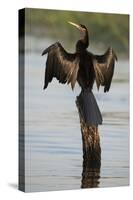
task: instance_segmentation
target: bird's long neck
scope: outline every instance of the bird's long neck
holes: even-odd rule
[[[84,44],[86,48],[89,46],[89,41],[88,30],[87,29],[82,33],[82,37],[81,40]]]
[[[78,40],[78,42],[76,44],[76,52],[79,53],[84,53],[82,52],[86,51],[86,49],[89,45],[89,41],[88,32],[86,29],[83,33],[82,31],[82,36],[80,40]]]

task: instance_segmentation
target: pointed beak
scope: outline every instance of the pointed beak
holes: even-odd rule
[[[68,23],[74,26],[80,30],[82,30],[80,25],[77,24],[72,22],[68,21]]]

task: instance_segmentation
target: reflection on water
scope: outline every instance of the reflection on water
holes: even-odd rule
[[[82,175],[81,188],[89,188],[98,187],[100,182],[99,180],[100,178],[100,166],[91,166],[87,165],[87,163],[84,159],[83,164],[83,170]]]
[[[34,191],[45,191],[71,189],[75,189],[89,187],[107,187],[129,185],[129,126],[128,115],[129,109],[128,100],[129,96],[128,81],[128,61],[119,61],[117,64],[111,90],[108,94],[104,94],[101,88],[99,94],[94,86],[94,92],[103,116],[104,121],[102,126],[99,126],[101,141],[101,168],[96,168],[86,167],[82,157],[82,143],[79,120],[77,109],[75,103],[76,96],[80,93],[80,89],[77,84],[75,92],[72,92],[69,86],[61,85],[55,80],[50,84],[48,90],[43,91],[43,83],[45,63],[45,57],[40,56],[43,49],[46,45],[42,43],[40,45],[41,52],[32,52],[32,45],[30,52],[26,54],[26,72],[25,82],[26,86],[25,91],[25,121],[25,131],[26,135],[25,137],[26,153],[25,157],[26,189],[27,192]]]

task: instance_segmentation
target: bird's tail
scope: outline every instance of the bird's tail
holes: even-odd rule
[[[80,93],[80,94],[77,98],[77,102],[80,114],[84,120],[87,125],[93,125],[98,126],[98,124],[102,124],[102,116],[93,93],[88,90],[85,90]]]

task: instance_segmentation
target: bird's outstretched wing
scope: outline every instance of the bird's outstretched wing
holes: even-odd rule
[[[95,74],[97,87],[99,91],[99,89],[100,85],[104,86],[104,92],[108,92],[110,88],[111,83],[114,72],[115,61],[117,60],[117,57],[115,53],[111,47],[109,47],[105,53],[106,54],[99,56],[101,55],[95,55],[93,58],[93,63]]]
[[[52,80],[54,76],[59,82],[64,84],[67,83],[71,83],[72,90],[74,88],[76,80],[77,80],[77,75],[79,67],[79,57],[75,54],[73,54],[67,53],[59,42],[53,44],[43,51],[42,55],[48,53],[48,55],[46,63],[45,78],[44,89],[47,88],[48,85]]]

